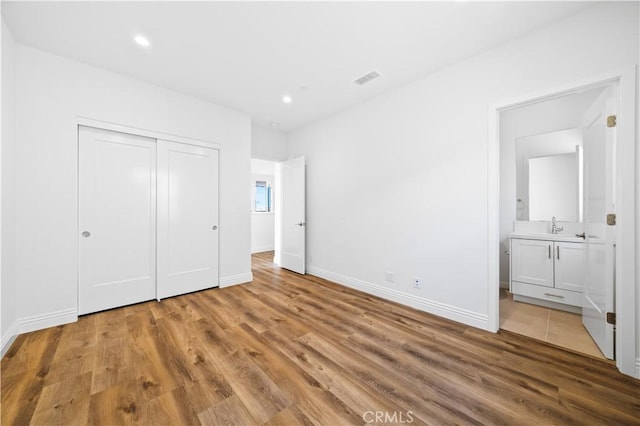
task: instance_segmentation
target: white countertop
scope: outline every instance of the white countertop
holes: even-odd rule
[[[552,241],[565,242],[569,242],[584,243],[584,238],[576,237],[575,234],[561,233],[557,234],[545,233],[529,233],[513,232],[509,234],[509,238],[524,239],[537,240]]]

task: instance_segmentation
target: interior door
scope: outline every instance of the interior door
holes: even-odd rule
[[[214,149],[159,140],[158,145],[158,275],[157,298],[159,299],[218,286],[218,150]]]
[[[281,201],[280,205],[282,209],[281,214],[281,253],[275,256],[280,259],[280,266],[300,274],[305,274],[305,249],[306,239],[305,204],[305,160],[303,156],[286,162],[280,163],[281,183],[280,193]]]
[[[79,126],[79,268],[78,313],[84,314],[153,299],[155,295],[156,279],[156,144],[154,139]]]
[[[616,113],[614,98],[615,87],[610,85],[594,103],[584,117],[583,132],[584,158],[584,212],[586,273],[583,303],[583,323],[602,352],[609,359],[614,359],[614,325],[607,323],[607,312],[614,312],[614,284],[615,226],[607,225],[607,215],[615,212],[615,178],[615,146],[616,138],[615,127],[608,127],[608,117]]]

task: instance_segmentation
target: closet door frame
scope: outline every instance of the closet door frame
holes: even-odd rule
[[[76,136],[76,158],[78,162],[75,173],[75,187],[76,191],[75,198],[75,209],[76,213],[75,222],[75,230],[74,238],[78,241],[77,235],[81,232],[80,228],[79,207],[79,159],[78,154],[79,144],[79,130],[80,126],[88,127],[97,129],[124,133],[151,138],[158,140],[162,140],[214,149],[218,151],[218,172],[219,174],[222,152],[221,145],[217,143],[161,132],[155,130],[142,128],[81,116],[76,116],[74,127],[74,132]],[[76,268],[77,274],[76,289],[79,289],[79,266],[80,246],[78,242],[76,249]],[[218,275],[219,273],[219,265],[220,251],[219,246],[220,236],[218,236]],[[79,306],[78,293],[76,290],[76,312],[78,312]],[[156,300],[157,298],[157,261],[156,263]],[[219,203],[218,201],[218,219],[220,221]],[[218,223],[218,232],[220,232],[220,223]],[[220,191],[218,187],[218,200]],[[219,275],[218,278],[217,276],[219,286]]]

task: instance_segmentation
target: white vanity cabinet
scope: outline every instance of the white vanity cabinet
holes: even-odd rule
[[[511,268],[510,288],[515,300],[528,301],[532,298],[579,307],[583,306],[581,294],[583,290],[584,272],[583,244],[579,242],[571,242],[536,239],[516,238],[511,237]]]

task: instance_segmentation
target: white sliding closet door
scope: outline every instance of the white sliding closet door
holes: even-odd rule
[[[158,299],[218,286],[218,150],[214,149],[159,140],[158,145],[158,243],[157,251],[158,263],[157,297]]]
[[[78,313],[84,314],[153,299],[156,295],[156,144],[154,139],[80,126],[79,131],[79,268]]]

